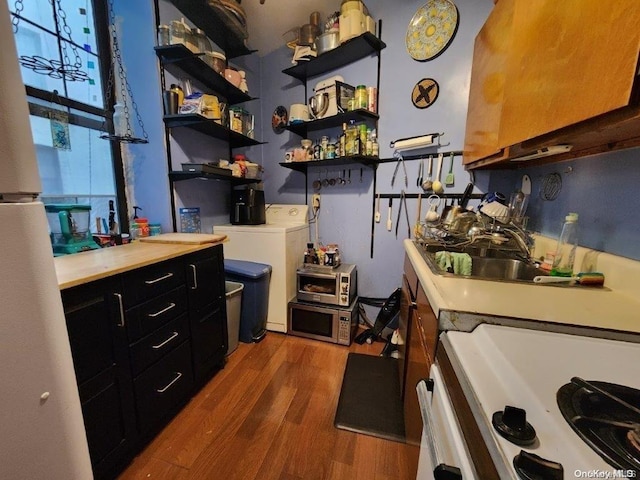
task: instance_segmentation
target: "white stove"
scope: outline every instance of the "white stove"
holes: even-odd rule
[[[502,479],[538,478],[636,478],[640,473],[640,450],[628,443],[638,439],[639,429],[632,433],[640,420],[640,401],[640,344],[526,329],[483,324],[470,333],[451,331],[442,334],[437,360],[431,374],[431,392],[426,392],[426,384],[419,384],[418,392],[424,417],[429,415],[433,439],[423,437],[423,442],[441,444],[434,459],[433,448],[422,448],[418,478],[439,478],[431,473],[439,462],[458,468],[461,476],[448,478],[487,479],[488,475],[469,452],[475,448],[468,438],[470,420],[475,423],[497,473],[494,477]],[[612,432],[604,435],[616,439],[636,457],[615,465],[604,459],[577,431],[600,432],[605,428]],[[508,418],[518,418],[522,427],[522,414],[535,431],[532,439],[530,430],[518,427],[516,432],[526,438],[506,439],[494,426],[506,408]],[[627,389],[623,389],[623,399],[632,405],[630,410],[596,391],[600,387],[617,394],[618,390],[605,384],[616,384],[634,389],[632,396],[627,396]],[[527,454],[561,465],[563,475],[555,468],[538,471],[538,477],[526,477],[526,469],[538,467],[538,459]],[[456,379],[451,380],[453,372],[471,413],[468,417],[461,416],[460,398],[453,402]],[[565,385],[564,390],[576,394],[563,403],[567,412],[563,415],[557,399],[559,389]],[[585,417],[574,422],[579,428],[575,430],[565,418]],[[610,425],[612,421],[633,422],[632,426]],[[590,387],[581,386],[580,379],[596,383]],[[525,466],[524,471],[517,471],[516,464]],[[627,441],[628,434],[637,436]]]

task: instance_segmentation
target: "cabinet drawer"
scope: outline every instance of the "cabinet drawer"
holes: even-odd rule
[[[189,397],[193,386],[193,375],[191,365],[191,344],[187,341],[169,353],[157,363],[148,369],[134,380],[134,387],[138,416],[139,427],[141,432],[147,431],[160,421],[166,415]]]
[[[169,321],[174,319],[186,311],[187,305],[186,287],[183,285],[127,311],[126,315],[127,321],[127,330],[130,342],[133,342],[154,331]]]
[[[176,259],[156,264],[130,272],[124,275],[124,285],[126,293],[125,300],[125,305],[129,307],[166,292],[185,283],[184,268],[182,259]]]
[[[135,376],[161,358],[174,348],[186,340],[189,336],[188,316],[184,314],[172,321],[171,321],[156,331],[141,339],[130,347],[133,375]]]

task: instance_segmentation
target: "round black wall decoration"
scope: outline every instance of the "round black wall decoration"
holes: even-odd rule
[[[412,102],[418,109],[425,109],[432,105],[437,99],[439,92],[439,85],[434,79],[428,78],[424,78],[417,83],[414,87],[411,96]]]

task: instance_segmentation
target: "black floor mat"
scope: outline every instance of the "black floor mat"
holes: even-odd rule
[[[348,357],[342,384],[334,425],[338,428],[400,442],[405,442],[405,433],[403,409],[400,393],[397,359],[392,358],[350,353]]]

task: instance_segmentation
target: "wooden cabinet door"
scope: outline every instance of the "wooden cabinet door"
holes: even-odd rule
[[[406,442],[415,445],[419,445],[422,433],[422,419],[419,404],[415,387],[420,380],[428,377],[430,368],[435,358],[438,330],[437,318],[432,310],[425,293],[409,260],[405,256],[400,322],[400,331],[404,341],[399,360],[401,367],[400,377],[402,381]]]
[[[510,54],[507,68],[502,117],[498,146],[506,147],[615,110],[629,104],[636,74],[640,44],[640,5],[637,0],[619,0],[611,3],[598,0],[529,0],[516,1],[509,43]],[[502,0],[495,7],[500,7],[506,1]]]
[[[468,164],[478,160],[499,154],[501,150],[498,139],[500,129],[509,50],[515,0],[501,0],[495,6],[475,40],[466,126],[463,163]]]
[[[194,373],[196,383],[201,383],[209,379],[212,373],[218,368],[224,364],[224,357],[227,352],[228,344],[227,319],[223,255],[222,244],[186,257],[185,264],[188,288],[189,312]]]
[[[119,279],[108,279],[62,291],[62,296],[71,348],[90,454],[95,478],[111,477],[132,455],[132,447],[137,437],[133,392],[122,302],[122,289]]]
[[[215,302],[216,303],[225,298],[225,288],[223,254],[222,245],[217,246],[192,254],[185,258],[187,283],[188,287],[189,305],[190,309],[200,310],[205,306]]]

